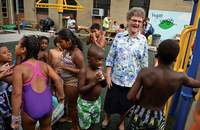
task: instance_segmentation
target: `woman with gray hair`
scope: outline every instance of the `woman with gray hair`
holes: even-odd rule
[[[139,32],[141,25],[142,27],[142,22],[145,16],[145,12],[143,8],[137,7],[133,7],[133,8],[129,10],[126,17],[128,29],[124,32],[121,32],[117,34],[114,40],[110,50],[108,54],[106,62],[107,74],[107,87],[108,87],[105,100],[104,109],[107,114],[106,117],[102,123],[101,127],[104,129],[107,128],[110,118],[111,114],[115,114],[116,113],[120,114],[120,120],[122,117],[129,108],[134,104],[130,102],[126,99],[126,96],[135,80],[140,69],[144,67],[148,67],[148,50],[147,41],[145,37]],[[119,129],[124,130],[124,122],[122,122],[122,123],[119,128]]]

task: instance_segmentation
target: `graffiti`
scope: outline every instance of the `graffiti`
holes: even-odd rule
[[[155,17],[156,19],[164,17],[163,16],[163,14],[156,14],[152,13],[152,17]]]
[[[161,20],[159,25],[158,26],[163,29],[168,29],[175,25],[174,22],[174,20],[172,19],[164,19],[166,20]]]

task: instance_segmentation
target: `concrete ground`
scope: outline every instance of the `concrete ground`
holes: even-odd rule
[[[21,30],[21,32],[22,33],[18,34],[18,30],[6,30],[6,32],[14,32],[12,33],[1,34],[1,32],[4,30],[0,30],[0,43],[4,43],[18,41],[25,35],[41,35],[49,37],[50,35],[49,33],[45,32],[35,31],[25,30]]]
[[[13,56],[13,59],[15,59],[15,55],[14,50],[15,50],[15,46],[21,38],[25,35],[41,35],[49,37],[50,42],[49,45],[48,50],[54,48],[55,48],[53,41],[54,37],[50,37],[50,36],[49,32],[32,31],[26,30],[21,31],[21,34],[17,34],[19,33],[15,30],[13,30],[11,31],[16,33],[4,34],[0,34],[0,45],[4,45],[8,47],[12,52]],[[104,119],[106,115],[106,114],[103,110],[104,102],[107,89],[105,88],[103,89],[102,90],[101,96],[102,102],[102,109],[100,123],[97,124],[95,128],[95,130],[99,130],[101,129],[100,127],[101,123]],[[111,121],[110,119],[109,127],[106,129],[111,130],[116,129],[116,127],[119,121],[119,115],[117,114],[115,114],[111,116]],[[60,130],[67,129],[67,130],[71,128],[71,123],[60,123],[58,122],[53,125],[53,130]],[[167,120],[166,130],[171,130],[174,128],[176,117],[168,116],[168,122]],[[86,45],[84,41],[86,37],[82,36],[78,37],[82,40],[84,49],[83,54],[84,52],[84,58],[86,59],[87,52],[89,46]],[[156,54],[152,51],[149,51],[149,66],[153,66],[154,64],[154,54]],[[105,54],[105,58],[110,48],[110,45],[105,45],[104,48]],[[127,126],[127,120],[125,117],[125,126]],[[87,65],[87,60],[84,61]],[[105,61],[103,66],[105,67]],[[1,29],[0,31],[1,33]],[[12,62],[11,63],[12,65]]]

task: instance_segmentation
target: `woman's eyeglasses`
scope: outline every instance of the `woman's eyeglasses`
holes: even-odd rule
[[[135,23],[138,22],[138,23],[142,23],[142,21],[133,19],[128,19]]]

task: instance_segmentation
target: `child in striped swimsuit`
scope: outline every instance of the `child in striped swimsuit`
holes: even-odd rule
[[[21,125],[23,129],[34,129],[37,121],[40,120],[40,128],[42,129],[46,128],[47,129],[51,129],[51,124],[52,108],[53,106],[52,101],[52,97],[50,89],[48,87],[47,81],[47,77],[49,77],[55,81],[58,92],[57,100],[62,103],[64,99],[63,94],[63,90],[61,78],[59,76],[49,65],[43,62],[36,60],[38,55],[39,49],[39,43],[38,39],[34,36],[24,36],[19,42],[15,49],[15,54],[23,59],[22,63],[14,68],[13,75],[13,85],[12,100],[11,98],[12,104],[12,122],[11,126],[15,129],[20,129]],[[21,117],[19,115],[20,108],[22,106]]]
[[[66,118],[61,119],[60,122],[70,122],[70,119],[72,119],[72,129],[78,130],[78,119],[77,100],[79,95],[77,85],[78,81],[78,77],[77,76],[81,68],[83,68],[85,65],[84,57],[82,51],[82,42],[68,29],[63,29],[58,32],[57,38],[60,43],[60,45],[64,51],[63,54],[62,58],[61,56],[60,70],[61,68],[60,74],[61,72],[61,78],[63,79],[64,83],[64,87],[65,99],[67,106],[68,111],[67,114],[68,114]]]

